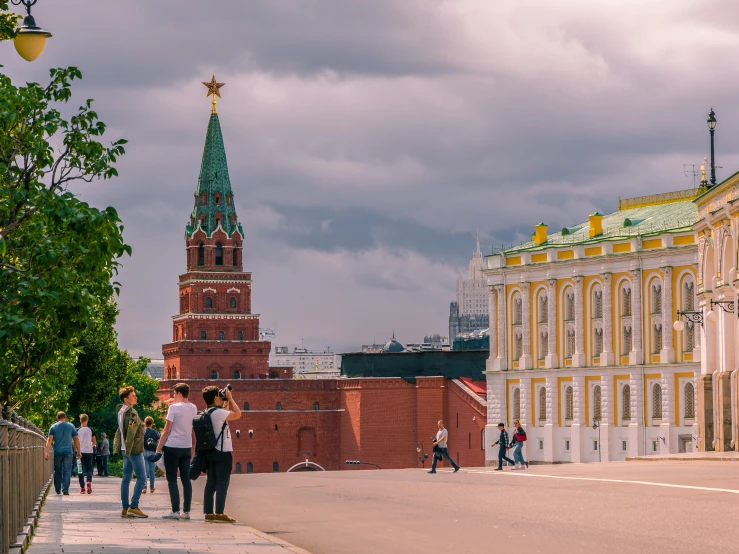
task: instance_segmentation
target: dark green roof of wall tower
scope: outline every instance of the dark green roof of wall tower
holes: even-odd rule
[[[236,213],[234,200],[229,206],[228,199],[229,195],[233,196],[229,176],[226,156],[218,114],[213,112],[210,117],[206,137],[197,189],[195,193],[195,203],[192,215],[194,224],[186,226],[188,235],[192,236],[199,226],[209,237],[216,229],[216,214],[222,214],[221,225],[226,234],[230,237],[236,230],[243,236],[243,231],[240,225]],[[206,202],[202,204],[200,198],[203,192],[206,196]],[[216,205],[216,193],[220,193],[220,203]],[[206,224],[198,225],[202,215]]]

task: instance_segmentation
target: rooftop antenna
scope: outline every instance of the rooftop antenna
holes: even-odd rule
[[[683,164],[684,176],[692,178],[692,188],[696,188],[696,181],[697,177],[701,174],[701,164]]]

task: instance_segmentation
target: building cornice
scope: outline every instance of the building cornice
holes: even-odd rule
[[[260,315],[258,314],[233,314],[223,313],[205,314],[185,313],[172,316],[172,320],[176,322],[189,319],[200,320],[236,320],[259,319]]]

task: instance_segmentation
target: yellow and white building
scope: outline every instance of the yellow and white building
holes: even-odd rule
[[[703,329],[700,376],[698,386],[699,450],[739,451],[739,392],[737,376],[739,372],[739,354],[737,350],[739,327],[736,306],[738,279],[737,242],[739,235],[739,173],[735,173],[723,182],[709,189],[695,200],[698,211],[698,220],[694,227],[697,233],[698,251],[698,272],[697,276],[698,308],[703,318]]]
[[[488,406],[487,438],[497,437],[497,422],[519,418],[527,431],[526,459],[537,462],[584,462],[618,460],[645,454],[690,451],[695,448],[698,432],[696,420],[696,389],[701,370],[701,324],[688,322],[680,333],[672,328],[678,311],[697,310],[698,233],[693,228],[698,220],[697,198],[700,188],[619,201],[619,210],[608,215],[592,214],[586,222],[551,233],[543,223],[536,225],[530,242],[487,257],[486,275],[489,290],[490,356],[487,366]],[[487,463],[497,463],[497,452],[486,439]]]

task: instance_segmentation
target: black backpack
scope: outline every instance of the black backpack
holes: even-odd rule
[[[215,450],[219,440],[221,441],[221,447],[223,447],[224,432],[227,425],[227,421],[224,422],[219,434],[216,437],[211,418],[212,412],[218,408],[213,407],[198,414],[193,420],[193,429],[196,439],[196,451],[205,452]]]

